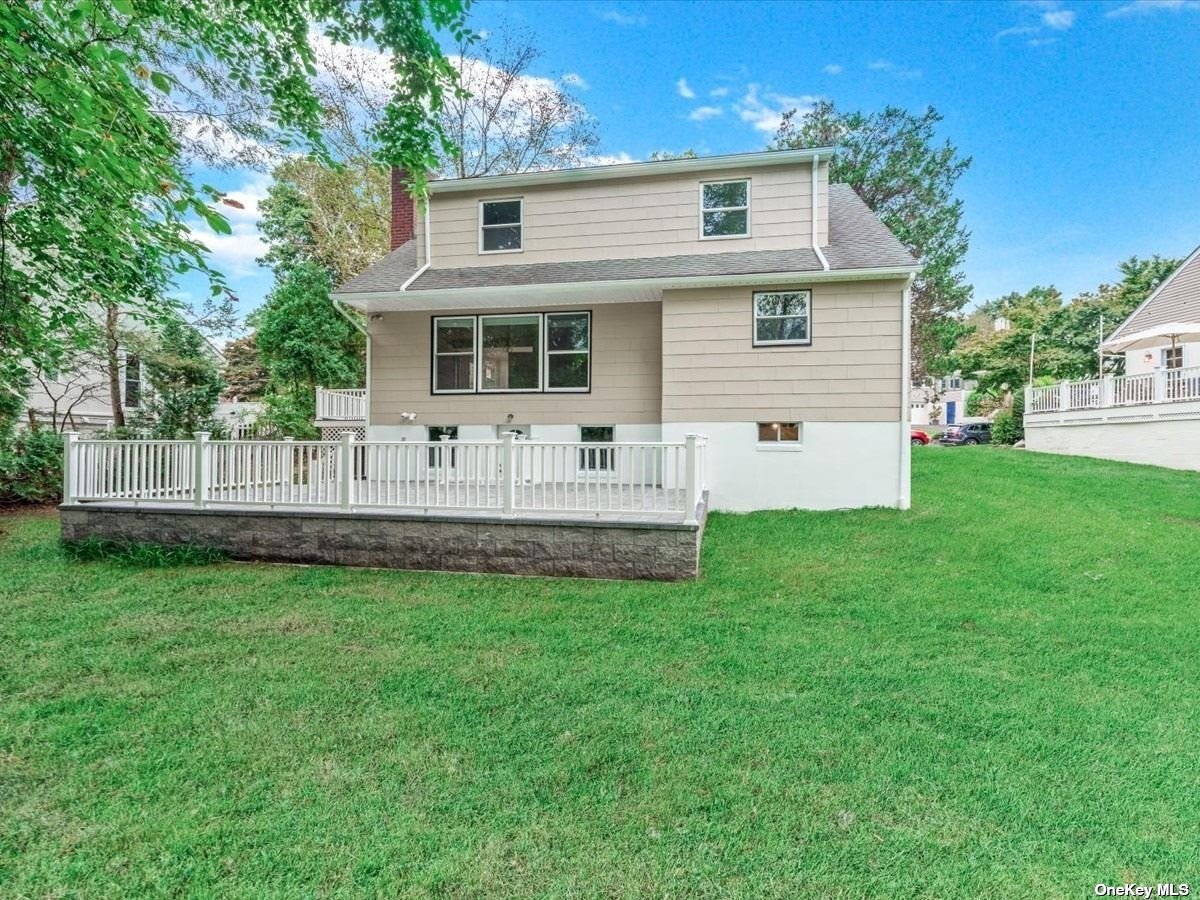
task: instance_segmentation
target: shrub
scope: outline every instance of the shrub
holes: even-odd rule
[[[1024,438],[1023,409],[1024,400],[1023,392],[1017,392],[1013,398],[1013,404],[1011,409],[1004,409],[997,413],[993,420],[992,433],[992,440],[996,443],[1011,445]]]
[[[61,436],[53,431],[39,430],[18,432],[7,447],[0,448],[0,502],[41,504],[61,501],[63,444]]]

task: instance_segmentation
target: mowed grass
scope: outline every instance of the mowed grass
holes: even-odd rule
[[[51,513],[4,517],[0,558],[0,896],[229,896],[1086,897],[1097,882],[1200,882],[1200,475],[987,448],[915,448],[913,510],[712,516],[698,584],[662,585],[225,564],[164,569],[66,561]]]

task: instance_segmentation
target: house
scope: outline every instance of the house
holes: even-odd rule
[[[334,302],[361,311],[367,340],[367,382],[361,390],[317,390],[318,442],[216,442],[198,434],[195,443],[158,448],[160,463],[147,477],[121,455],[142,450],[76,440],[68,445],[64,539],[151,534],[216,546],[242,557],[409,568],[669,579],[695,577],[707,511],[909,505],[909,289],[917,262],[847,185],[827,184],[831,149],[818,148],[673,160],[432,182],[425,203],[415,204],[393,172],[392,252],[335,292]],[[108,473],[123,466],[135,475],[113,487]],[[150,501],[156,506],[130,522],[129,511]]]
[[[827,184],[829,149],[766,152],[432,182],[426,208],[415,207],[396,176],[393,194],[393,252],[335,292],[337,301],[363,311],[369,322],[368,380],[361,402],[362,425],[369,440],[492,439],[509,430],[536,441],[675,441],[692,432],[708,438],[708,485],[711,509],[825,508],[908,505],[907,291],[917,263],[848,186]]]
[[[1026,389],[1026,446],[1033,450],[1135,462],[1200,471],[1200,248],[1196,249],[1102,344],[1103,352],[1124,357],[1124,374]]]
[[[961,371],[954,374],[931,379],[924,383],[914,383],[910,390],[910,413],[912,425],[949,425],[961,423],[967,416],[966,409],[968,396],[977,386],[977,382],[963,377]]]

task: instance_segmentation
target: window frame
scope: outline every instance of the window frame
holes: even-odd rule
[[[124,355],[124,360],[121,367],[121,405],[124,410],[137,410],[141,408],[144,395],[144,364],[140,355],[126,351]],[[136,364],[136,403],[128,403],[130,376],[130,362],[131,358]]]
[[[789,422],[756,422],[756,436],[755,450],[765,452],[800,452],[804,450],[805,444],[805,426],[803,421]],[[782,440],[778,438],[774,440],[761,440],[761,430],[764,426],[768,427],[775,426],[777,433],[781,434],[783,425],[796,427],[796,440]]]
[[[545,393],[590,393],[592,372],[592,315],[590,310],[579,310],[575,311],[565,311],[545,312],[541,314],[543,333],[543,370],[542,387]],[[551,351],[549,344],[549,318],[556,316],[577,316],[582,314],[587,320],[587,346],[585,351],[575,350]],[[549,383],[550,373],[550,355],[569,355],[585,353],[587,358],[587,377],[585,387],[551,387]]]
[[[476,393],[487,394],[541,393],[543,389],[544,376],[543,365],[543,350],[545,343],[545,317],[543,313],[512,312],[481,314],[477,315],[475,363],[476,369]],[[487,388],[483,386],[484,377],[483,354],[483,338],[484,320],[499,318],[516,318],[519,317],[537,317],[538,345],[535,352],[538,367],[537,384],[534,388]]]
[[[1169,371],[1184,368],[1183,361],[1183,345],[1176,346],[1162,349],[1161,360],[1161,367]],[[1178,361],[1176,365],[1171,364],[1176,360]]]
[[[427,447],[427,468],[432,471],[454,471],[457,467],[457,447],[449,446],[450,453],[446,454],[444,444],[453,444],[458,441],[459,425],[427,425],[426,429]],[[440,437],[435,441],[433,437],[434,429],[451,432],[446,441],[442,441]],[[448,466],[444,463],[448,456],[449,462]]]
[[[478,201],[478,224],[477,235],[479,255],[489,255],[522,253],[524,248],[524,212],[523,197],[485,198]],[[485,205],[493,203],[510,203],[516,201],[519,205],[519,219],[516,224],[519,230],[520,246],[516,248],[491,250],[484,249],[484,235],[485,229],[512,228],[513,224],[499,225],[484,225],[484,211]]]
[[[804,347],[811,346],[813,342],[813,332],[812,309],[813,292],[811,288],[789,288],[774,290],[755,290],[751,292],[751,310],[752,346],[756,348],[787,347]],[[808,325],[806,338],[798,340],[759,340],[757,326],[759,319],[780,319],[799,318],[795,315],[785,316],[759,316],[757,309],[757,300],[758,296],[768,294],[801,294],[806,296],[805,307],[807,321]]]
[[[752,199],[752,178],[730,178],[707,180],[698,182],[698,205],[699,209],[698,228],[699,239],[704,241],[717,240],[744,239],[752,237],[752,217],[751,213]],[[706,185],[726,184],[743,182],[746,186],[746,203],[744,207],[721,207],[705,208],[704,189]],[[744,210],[746,214],[746,230],[744,234],[706,235],[704,229],[704,217],[706,212],[731,212]]]
[[[431,394],[475,394],[479,375],[479,355],[478,351],[479,329],[478,315],[447,315],[432,317],[431,322],[430,348],[431,352]],[[439,320],[470,319],[472,323],[472,347],[470,354],[472,360],[473,374],[470,388],[443,389],[439,388],[437,382],[437,365],[439,355],[452,355],[457,356],[468,355],[462,351],[457,351],[453,353],[441,354],[437,353],[437,328]]]

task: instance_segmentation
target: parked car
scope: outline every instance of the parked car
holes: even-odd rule
[[[950,427],[938,440],[939,444],[950,445],[975,445],[989,443],[991,439],[991,423],[987,422],[980,423],[967,423]]]
[[[913,446],[922,445],[922,446],[927,445],[931,442],[930,436],[924,431],[912,428],[910,436],[911,443]]]

